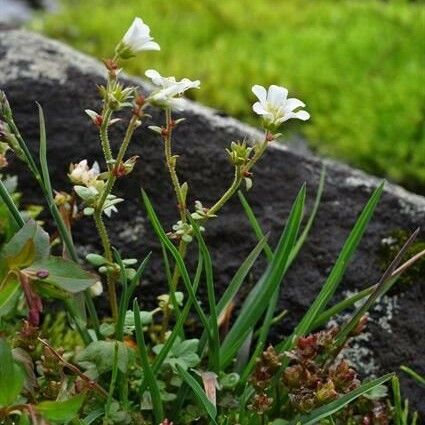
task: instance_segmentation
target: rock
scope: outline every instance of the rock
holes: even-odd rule
[[[22,25],[33,17],[33,13],[35,9],[44,9],[48,11],[54,11],[57,7],[55,0],[0,0],[0,27],[16,27]]]
[[[275,242],[285,222],[292,202],[303,182],[307,183],[310,211],[323,162],[327,167],[326,187],[315,224],[301,253],[285,278],[279,308],[289,308],[290,316],[275,330],[274,339],[284,335],[309,306],[323,283],[361,209],[380,180],[333,161],[320,159],[303,150],[296,152],[276,143],[271,147],[255,171],[254,186],[247,196],[265,230],[271,232],[271,244]],[[66,175],[69,163],[85,158],[102,160],[96,130],[84,114],[84,108],[99,108],[96,85],[103,82],[104,70],[100,63],[60,43],[23,31],[0,31],[0,86],[8,94],[23,134],[33,150],[37,149],[38,127],[35,100],[43,105],[47,118],[48,154],[55,190],[70,190]],[[141,258],[152,250],[153,256],[139,295],[145,305],[153,304],[154,296],[166,291],[158,240],[154,238],[139,199],[140,185],[148,192],[167,230],[177,219],[175,202],[164,165],[161,140],[146,129],[147,125],[160,123],[163,118],[158,111],[152,111],[153,119],[137,131],[128,155],[140,155],[141,159],[131,177],[122,180],[114,192],[126,199],[120,210],[108,223],[114,243],[123,253]],[[232,140],[260,137],[260,132],[233,119],[221,117],[210,109],[187,101],[182,115],[188,119],[175,130],[174,152],[180,155],[178,168],[181,180],[190,182],[191,205],[197,198],[208,206],[223,192],[232,178],[232,170],[226,158],[225,149]],[[398,369],[401,364],[406,364],[423,374],[425,370],[423,330],[425,326],[425,272],[414,283],[397,286],[378,306],[372,317],[365,343],[359,340],[361,358],[356,359],[362,369],[374,374]],[[383,257],[379,254],[383,244],[397,229],[411,232],[425,222],[425,199],[387,182],[383,197],[342,283],[337,299],[377,281],[382,271]],[[218,218],[208,224],[205,236],[213,257],[217,292],[221,294],[238,266],[256,243],[238,200],[234,199],[223,210]],[[82,253],[101,249],[90,219],[85,219],[76,225],[75,238]],[[11,159],[10,173],[17,173],[27,202],[40,202],[39,190],[20,163]],[[425,411],[425,398],[420,388],[402,376],[404,394],[416,408]],[[111,136],[115,150],[124,127],[118,125]],[[133,83],[148,91],[147,83],[131,77]],[[253,275],[258,276],[265,266],[261,260]]]
[[[27,21],[31,18],[31,9],[29,5],[25,1],[15,0],[0,0],[0,24],[4,24],[11,25],[21,24]]]

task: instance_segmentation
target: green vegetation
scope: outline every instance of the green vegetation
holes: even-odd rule
[[[264,153],[299,103],[285,99],[283,87],[271,87],[264,102],[265,88],[258,86],[255,92],[263,106],[256,109],[264,131],[263,139],[249,146],[244,142],[232,142],[226,151],[234,169],[234,180],[209,209],[197,200],[192,211],[186,197],[192,187],[179,179],[179,155],[175,156],[173,130],[182,120],[174,120],[173,109],[185,91],[198,87],[198,81],[176,81],[150,73],[156,88],[146,97],[135,87],[125,87],[118,72],[131,56],[160,47],[149,38],[149,28],[137,17],[122,39],[116,41],[114,58],[105,61],[106,82],[99,89],[102,111],[84,110],[98,129],[103,159],[90,168],[86,159],[69,166],[70,192],[53,190],[58,182],[47,165],[47,140],[44,113],[39,103],[39,154],[35,157],[19,130],[5,92],[0,91],[0,166],[7,167],[7,151],[12,151],[38,182],[56,229],[50,236],[33,217],[39,210],[20,211],[13,179],[0,179],[0,423],[6,425],[76,424],[111,425],[195,424],[204,425],[353,425],[358,424],[417,425],[419,418],[403,401],[398,379],[393,372],[374,379],[360,376],[344,357],[344,348],[366,328],[368,309],[391,289],[401,274],[424,256],[425,251],[406,257],[419,232],[418,228],[400,247],[377,283],[334,304],[333,300],[384,191],[384,182],[377,187],[364,206],[321,288],[299,322],[285,336],[273,342],[270,331],[290,311],[278,312],[278,300],[285,288],[286,275],[301,250],[317,218],[325,180],[324,168],[312,209],[306,214],[306,184],[302,185],[295,198],[276,245],[270,244],[244,192],[248,192],[254,176],[250,171],[260,165]],[[144,112],[151,107],[160,108],[164,114],[150,129],[157,134],[175,196],[177,224],[164,228],[155,212],[166,206],[154,205],[141,187],[140,200],[160,248],[142,257],[122,258],[105,223],[127,201],[114,195],[116,181],[132,173],[136,157],[126,158],[134,131],[150,116]],[[224,293],[218,293],[213,259],[203,235],[228,201],[237,194],[258,242],[226,284]],[[141,282],[145,269],[155,273],[149,258],[163,259],[162,292],[155,305],[141,308],[148,294]],[[96,237],[81,241],[73,231],[76,220],[93,220],[102,248],[79,259],[77,243],[95,243]],[[119,115],[127,126],[118,149],[110,144],[109,129]],[[248,292],[245,287],[257,259],[264,254],[267,266]],[[339,325],[323,326],[349,308],[352,314]],[[422,385],[425,378],[405,365],[402,370]],[[193,315],[198,324],[188,340],[188,320]],[[109,309],[94,298],[101,296],[105,284]],[[306,113],[298,110],[291,118],[306,118]],[[392,395],[388,393],[389,380],[392,384]]]
[[[139,59],[128,64],[128,72],[141,75],[147,64],[163,74],[202,80],[202,89],[191,94],[198,100],[247,121],[253,121],[249,103],[254,99],[249,89],[254,83],[286,85],[294,96],[305,100],[313,118],[307,125],[291,124],[291,130],[302,132],[320,153],[343,159],[370,172],[385,176],[422,192],[425,184],[425,137],[423,123],[423,113],[425,109],[425,58],[422,41],[425,35],[425,8],[418,2],[345,1],[305,0],[282,1],[264,0],[251,1],[231,0],[220,2],[213,0],[157,0],[153,2],[133,0],[63,0],[63,9],[57,15],[43,17],[33,23],[33,27],[55,37],[65,40],[79,49],[103,58],[110,54],[110,47],[120,37],[135,15],[140,15],[151,27],[156,40],[163,46],[163,54],[150,53],[147,59]]]

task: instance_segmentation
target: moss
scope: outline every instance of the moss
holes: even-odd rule
[[[384,271],[397,254],[408,239],[410,235],[407,231],[401,229],[397,229],[389,234],[389,236],[383,239],[379,250],[380,266]],[[397,286],[412,285],[425,276],[425,257],[422,257],[399,277]],[[410,247],[405,254],[402,260],[402,263],[408,260],[425,249],[425,240],[416,240]]]

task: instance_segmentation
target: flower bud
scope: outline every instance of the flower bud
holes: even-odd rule
[[[101,266],[107,263],[107,259],[99,254],[90,253],[86,255],[86,260],[91,264],[95,266]]]
[[[12,132],[8,124],[0,119],[0,142],[8,146],[21,160],[26,161],[25,155],[17,140],[15,136]],[[2,145],[3,155],[6,149],[4,145]]]
[[[94,297],[100,296],[103,292],[103,286],[101,282],[102,281],[98,281],[88,289],[90,289],[90,294]]]
[[[117,46],[115,50],[116,51],[116,55],[122,59],[128,59],[134,56],[138,52],[146,50],[160,50],[159,44],[153,41],[153,39],[150,35],[150,30],[149,26],[145,24],[141,18],[136,17],[130,27],[125,34],[123,38]]]
[[[0,116],[1,116],[7,120],[12,118],[12,111],[11,109],[5,93],[4,91],[0,90]]]
[[[86,114],[88,115],[96,126],[99,127],[101,126],[103,122],[103,118],[101,115],[94,111],[89,109],[85,109]]]
[[[333,384],[332,380],[328,380],[325,384],[321,384],[317,390],[316,393],[317,400],[322,404],[326,403],[336,398],[338,394],[337,393],[335,389],[334,382]]]
[[[283,380],[284,384],[291,388],[296,388],[300,386],[302,381],[303,372],[302,371],[302,367],[299,365],[295,365],[290,367],[286,368],[283,374]]]
[[[249,160],[252,148],[247,146],[245,141],[243,142],[232,142],[230,149],[226,149],[227,152],[233,165],[238,166],[245,165]]]

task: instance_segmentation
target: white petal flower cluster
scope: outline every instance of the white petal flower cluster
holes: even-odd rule
[[[89,187],[94,185],[100,172],[99,166],[97,162],[94,162],[91,169],[88,165],[88,160],[83,160],[76,164],[70,164],[70,170],[69,177],[72,183],[82,185]]]
[[[153,41],[153,37],[150,36],[150,30],[149,26],[145,24],[141,18],[136,17],[130,27],[125,34],[122,40],[122,44],[134,54],[140,51],[149,50],[160,50],[159,44]]]
[[[200,81],[198,80],[193,81],[187,78],[183,78],[181,81],[177,81],[174,77],[164,77],[160,75],[158,71],[151,69],[145,72],[146,75],[158,89],[154,91],[150,97],[150,101],[154,104],[163,107],[171,107],[177,109],[182,109],[182,104],[183,102],[181,98],[185,91],[194,88],[200,89]]]
[[[94,205],[100,196],[105,185],[105,181],[98,177],[100,176],[100,171],[99,166],[96,161],[90,169],[87,160],[83,160],[76,164],[71,164],[70,169],[69,178],[74,185],[74,189],[77,194],[84,202],[86,206],[83,211],[85,215],[92,215],[94,212]],[[116,204],[122,202],[123,198],[117,198],[115,195],[109,194],[106,198],[103,208],[103,213],[110,217],[113,212],[117,212]]]
[[[286,88],[274,85],[271,85],[267,91],[265,87],[258,85],[254,85],[252,88],[252,92],[257,96],[258,100],[252,107],[255,112],[262,117],[266,125],[266,126],[275,128],[286,121],[293,118],[305,121],[309,119],[310,115],[307,111],[298,109],[305,107],[304,103],[298,99],[294,98],[288,98],[288,91]]]

